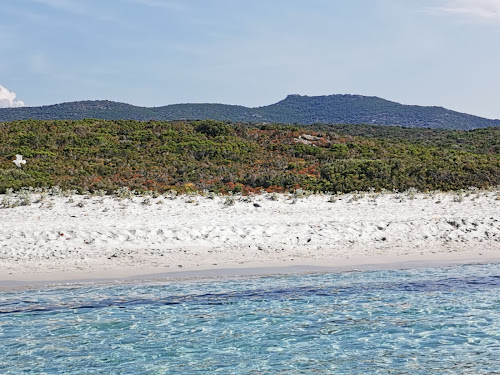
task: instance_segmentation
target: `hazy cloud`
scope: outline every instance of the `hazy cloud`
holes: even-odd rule
[[[21,107],[25,105],[23,101],[15,101],[16,95],[14,92],[11,92],[7,89],[1,85],[0,86],[0,108],[2,108]]]
[[[61,11],[67,12],[72,14],[102,21],[107,22],[111,21],[115,22],[117,21],[113,15],[109,14],[103,14],[100,9],[94,9],[89,6],[89,2],[78,1],[74,0],[31,0],[32,2],[44,5],[51,8]]]
[[[433,11],[441,13],[460,15],[473,18],[487,20],[500,20],[500,0],[447,0],[443,2],[442,6],[438,7],[432,8]]]
[[[150,7],[163,8],[173,10],[184,10],[186,9],[186,5],[179,1],[165,0],[129,0],[129,3],[130,2]]]
[[[77,2],[76,2],[69,0],[32,0],[33,2],[42,4],[56,9],[73,12],[78,13],[79,13],[83,12],[84,8]]]

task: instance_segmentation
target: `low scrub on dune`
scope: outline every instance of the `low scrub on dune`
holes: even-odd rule
[[[86,119],[75,121],[54,121],[26,120],[0,124],[0,194],[10,188],[55,186],[82,191],[112,191],[124,187],[140,191],[151,190],[162,191],[175,190],[181,192],[207,190],[222,193],[233,192],[247,194],[260,191],[279,192],[301,189],[316,191],[345,192],[373,189],[406,190],[412,188],[423,190],[456,190],[474,186],[482,188],[500,185],[500,128],[490,128],[471,131],[454,131],[373,126],[345,125],[325,125],[297,126],[236,124],[216,121],[172,122]],[[12,162],[16,154],[21,154],[28,162],[19,169]]]

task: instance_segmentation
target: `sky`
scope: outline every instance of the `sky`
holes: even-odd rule
[[[70,101],[104,99],[144,106],[159,106],[178,103],[224,103],[256,107],[278,102],[290,94],[310,95],[353,94],[376,96],[406,104],[433,105],[490,118],[500,118],[500,0],[159,0],[3,0],[0,9],[0,107],[47,105]]]

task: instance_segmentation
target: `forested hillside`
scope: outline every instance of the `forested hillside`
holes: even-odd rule
[[[458,131],[407,129],[392,127],[343,125],[297,126],[267,125],[253,126],[212,121],[178,122],[95,120],[51,121],[29,120],[0,124],[0,193],[9,188],[54,186],[82,190],[103,189],[109,191],[122,187],[133,189],[165,191],[171,189],[182,191],[207,189],[218,192],[228,192],[289,191],[299,188],[318,191],[339,191],[397,189],[443,190],[500,185],[500,127],[470,131]],[[22,154],[28,162],[19,170],[12,162],[16,154]]]
[[[255,108],[249,108],[241,106],[218,104],[179,104],[153,108],[138,107],[127,104],[108,101],[84,101],[59,104],[50,106],[10,108],[0,109],[0,122],[28,119],[51,120],[76,120],[90,118],[116,120],[125,119],[145,121],[150,120],[168,121],[179,120],[199,120],[212,119],[221,121],[263,123],[310,124],[320,123],[327,124],[369,124],[441,129],[467,130],[479,128],[500,126],[500,120],[492,120],[452,111],[439,107],[428,107],[404,105],[379,98],[354,95],[307,96],[291,95],[285,99],[272,105]]]

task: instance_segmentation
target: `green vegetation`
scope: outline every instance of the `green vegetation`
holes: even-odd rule
[[[142,121],[155,120],[161,121],[214,119],[221,121],[260,123],[311,124],[319,123],[326,124],[369,124],[440,129],[469,130],[473,129],[500,126],[500,120],[492,120],[452,111],[442,108],[404,105],[379,98],[354,95],[307,96],[291,95],[281,101],[268,106],[253,108],[233,105],[213,104],[179,104],[153,108],[138,107],[127,104],[108,101],[83,101],[39,107],[28,107],[0,109],[0,122],[28,119],[51,120],[76,120],[88,118],[115,120],[125,119]]]
[[[68,189],[111,192],[124,187],[140,191],[153,190],[164,192],[172,189],[183,192],[207,189],[219,193],[233,192],[247,194],[265,189],[270,192],[291,191],[298,189],[317,191],[346,192],[358,190],[381,189],[457,190],[473,186],[483,188],[500,185],[500,127],[468,131],[454,131],[373,126],[337,125],[296,126],[235,124],[210,120],[189,122],[185,121],[173,122],[87,119],[75,121],[54,121],[26,120],[0,124],[0,194],[10,188],[56,186]],[[16,154],[21,154],[29,161],[20,170],[11,162]]]

